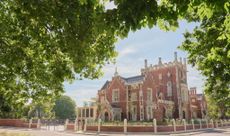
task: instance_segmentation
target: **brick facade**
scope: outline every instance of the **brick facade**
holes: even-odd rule
[[[123,120],[124,118],[135,121],[138,120],[152,120],[154,117],[158,120],[162,120],[165,118],[181,118],[189,119],[193,117],[192,114],[200,115],[202,110],[199,106],[203,103],[202,99],[198,99],[198,95],[190,95],[192,94],[189,90],[187,84],[187,72],[186,59],[182,63],[182,59],[177,60],[177,54],[175,53],[173,62],[165,63],[163,64],[160,57],[157,65],[152,65],[148,66],[146,59],[144,65],[145,66],[141,70],[141,74],[136,76],[125,78],[119,75],[116,69],[114,76],[113,76],[111,81],[107,81],[103,86],[98,92],[98,101],[100,106],[99,110],[98,117],[104,120]],[[191,102],[192,98],[196,98],[196,102]],[[195,110],[194,107],[198,107]],[[201,118],[202,116],[196,116]]]

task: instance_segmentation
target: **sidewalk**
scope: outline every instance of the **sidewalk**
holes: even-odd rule
[[[208,129],[204,129],[193,131],[182,132],[168,133],[156,133],[158,134],[150,133],[144,133],[146,132],[138,133],[129,133],[125,134],[121,133],[100,133],[100,136],[124,136],[129,135],[133,136],[150,135],[163,135],[182,136],[195,135],[204,136],[208,135],[218,136],[227,135],[225,136],[230,136],[230,127],[225,127],[223,128]],[[86,133],[81,132],[65,131],[50,131],[46,130],[30,129],[24,128],[6,127],[0,127],[0,134],[1,132],[14,133],[22,133],[29,134],[32,136],[78,136],[93,135],[95,136],[99,134],[93,133],[88,132]]]

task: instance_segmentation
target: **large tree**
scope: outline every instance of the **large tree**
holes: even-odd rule
[[[111,0],[116,5],[114,9],[105,10],[103,1],[99,0],[32,0],[28,1],[22,0],[0,0],[0,91],[7,99],[16,105],[24,103],[29,99],[40,100],[48,100],[59,95],[63,92],[63,83],[66,79],[70,81],[76,78],[96,78],[101,74],[100,70],[105,63],[111,62],[116,55],[113,47],[117,37],[126,37],[130,31],[135,31],[147,26],[151,28],[156,25],[165,30],[174,30],[178,25],[178,19],[184,19],[191,21],[199,21],[202,25],[194,30],[194,34],[185,34],[186,40],[181,47],[189,53],[189,62],[197,66],[207,78],[207,92],[216,93],[220,98],[223,94],[229,98],[229,31],[230,27],[229,10],[229,0],[127,0]],[[198,49],[193,50],[193,46]],[[209,55],[202,55],[205,53]]]
[[[62,96],[56,100],[53,110],[55,114],[56,118],[61,119],[74,119],[76,116],[76,105],[74,100],[73,100],[68,96]]]
[[[75,79],[86,78],[96,78],[102,74],[100,70],[104,64],[113,61],[113,58],[116,54],[114,50],[114,43],[116,40],[114,33],[109,29],[108,29],[103,20],[104,6],[97,0],[42,0],[44,1],[36,0],[27,1],[23,0],[1,0],[0,3],[0,91],[4,98],[16,105],[21,105],[31,99],[35,101],[48,101],[64,92],[63,85],[64,80],[71,81]]]
[[[196,67],[206,78],[205,85],[205,92],[209,97],[217,106],[222,118],[226,117],[225,114],[226,112],[230,112],[230,2],[224,2],[216,1],[215,5],[211,3],[209,4],[204,3],[202,7],[198,7],[202,9],[195,9],[193,13],[197,10],[203,9],[203,12],[199,12],[191,17],[190,18],[192,19],[200,17],[201,22],[200,26],[195,28],[192,33],[188,32],[184,33],[185,40],[180,47],[182,49],[188,52],[188,57],[189,63]]]

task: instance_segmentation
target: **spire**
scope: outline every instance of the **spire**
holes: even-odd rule
[[[115,67],[115,71],[114,75],[115,77],[118,76],[117,67]]]
[[[174,52],[174,61],[177,62],[177,52]]]

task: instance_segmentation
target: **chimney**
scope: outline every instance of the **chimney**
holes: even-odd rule
[[[158,65],[162,65],[161,57],[159,57],[159,60]]]
[[[187,63],[186,58],[183,58],[184,64],[185,66]]]
[[[182,63],[182,58],[180,56],[180,63]]]
[[[177,52],[174,52],[174,61],[177,62]]]
[[[144,62],[145,69],[146,68],[148,67],[147,59],[145,59]]]

